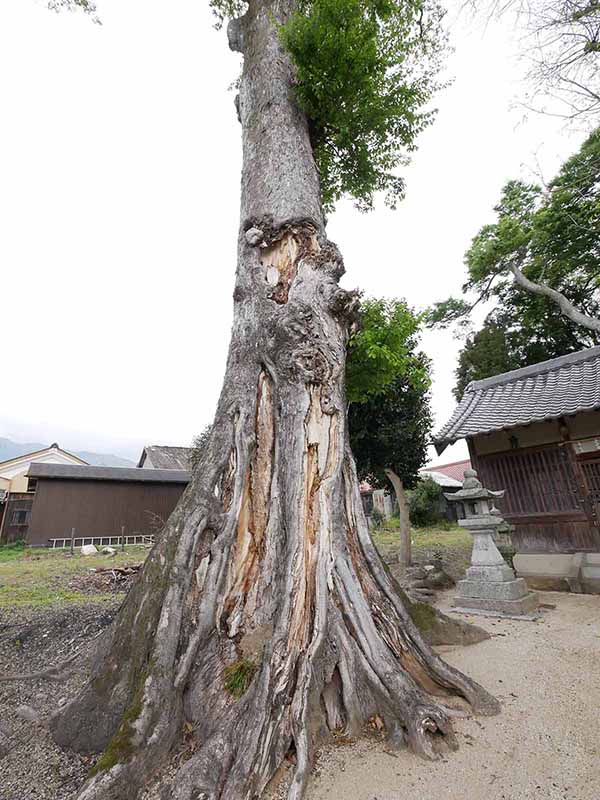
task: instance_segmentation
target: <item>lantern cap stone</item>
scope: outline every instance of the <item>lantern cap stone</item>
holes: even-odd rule
[[[444,493],[445,498],[452,502],[460,502],[466,500],[470,501],[488,499],[501,498],[505,495],[505,490],[494,491],[484,488],[481,482],[478,478],[477,473],[474,469],[466,469],[464,475],[463,488],[454,493]]]

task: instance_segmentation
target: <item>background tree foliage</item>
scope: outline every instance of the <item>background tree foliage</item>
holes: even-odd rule
[[[459,355],[453,394],[458,402],[471,381],[478,380],[579,350],[595,344],[595,337],[590,331],[570,323],[546,300],[529,296],[523,292],[514,296],[514,302],[490,313],[479,331],[469,334]]]
[[[386,191],[388,203],[393,206],[403,193],[404,183],[393,171],[405,162],[406,154],[415,149],[417,136],[432,120],[434,112],[428,105],[438,85],[436,80],[445,43],[442,27],[443,10],[434,0],[314,0],[300,4],[299,10],[282,30],[282,38],[297,68],[297,96],[309,119],[313,148],[321,179],[321,190],[325,208],[330,211],[338,199],[347,194],[354,198],[361,209],[371,208],[376,191]]]
[[[417,351],[421,319],[402,300],[374,299],[364,301],[362,328],[350,341],[347,359],[347,392],[349,403],[349,428],[351,445],[360,479],[368,479],[374,486],[385,486],[387,481],[386,468],[392,469],[409,486],[414,485],[418,470],[426,461],[426,450],[432,422],[429,405],[430,361],[424,354]]]
[[[442,511],[443,491],[442,487],[429,477],[426,477],[418,481],[417,486],[409,493],[409,500],[410,520],[414,526],[425,527],[440,521],[443,517]]]
[[[386,467],[397,473],[407,489],[415,485],[419,469],[424,465],[427,457],[427,447],[432,427],[432,419],[429,403],[429,393],[422,381],[412,383],[410,374],[397,378],[377,395],[371,397],[364,402],[351,404],[349,411],[349,424],[351,448],[356,461],[359,478],[368,480],[374,486],[382,487],[387,484]],[[422,370],[429,369],[429,362],[426,356],[420,354],[416,357]]]
[[[497,221],[483,227],[474,239],[465,257],[469,277],[463,288],[463,293],[476,295],[473,301],[453,298],[438,304],[428,314],[429,324],[444,327],[454,322],[465,323],[471,310],[479,302],[492,300],[496,307],[488,316],[481,331],[469,337],[460,356],[456,394],[460,396],[468,382],[570,352],[599,343],[599,335],[576,324],[561,314],[557,306],[548,299],[529,293],[514,283],[510,270],[513,265],[531,280],[550,286],[564,294],[575,306],[591,317],[600,316],[600,128],[591,134],[578,152],[565,163],[554,180],[546,188],[520,181],[511,181],[504,187],[500,201],[496,208]]]
[[[528,77],[530,88],[524,104],[535,110],[575,119],[598,120],[600,108],[600,4],[595,0],[494,0],[485,4],[478,0],[471,0],[471,5],[477,10],[494,14],[505,19],[508,14],[514,13],[516,27],[521,33],[522,50],[530,65]]]
[[[428,386],[427,368],[415,353],[421,319],[403,300],[389,299],[367,299],[361,305],[361,329],[349,340],[346,368],[346,386],[348,403],[362,403],[379,394],[396,379],[409,376],[414,385]]]

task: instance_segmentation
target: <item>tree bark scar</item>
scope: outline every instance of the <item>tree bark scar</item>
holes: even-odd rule
[[[297,275],[299,265],[301,261],[311,255],[319,252],[319,245],[314,226],[293,226],[286,230],[261,251],[260,262],[265,270],[265,280],[269,286],[268,295],[271,300],[282,305],[287,303],[290,289]]]
[[[235,448],[232,448],[230,452],[230,456],[226,467],[223,473],[221,481],[221,499],[223,511],[225,514],[229,511],[233,497],[234,480],[236,468],[236,459]]]
[[[264,552],[264,542],[269,518],[273,470],[275,430],[272,381],[264,370],[259,374],[257,391],[256,412],[254,421],[255,445],[245,480],[240,513],[238,517],[236,540],[230,562],[225,608],[228,615],[229,635],[233,636],[252,623],[251,619],[258,602],[260,562]]]

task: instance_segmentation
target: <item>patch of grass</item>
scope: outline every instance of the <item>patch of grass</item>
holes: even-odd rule
[[[16,542],[8,545],[0,545],[0,563],[17,559],[24,555],[26,547],[24,542]]]
[[[119,596],[114,594],[88,594],[69,589],[68,584],[74,577],[88,573],[91,568],[100,567],[122,566],[127,563],[143,561],[149,551],[142,547],[130,547],[111,558],[99,554],[95,556],[82,556],[79,552],[71,557],[68,550],[47,550],[8,546],[0,549],[0,607],[32,606],[44,606],[56,603],[88,603],[109,601]]]
[[[257,667],[254,662],[247,658],[243,658],[225,668],[224,673],[224,682],[226,690],[238,700],[247,690],[256,672]]]
[[[435,548],[469,548],[472,544],[472,537],[457,525],[448,524],[442,527],[438,525],[426,528],[411,528],[411,538],[414,548],[420,549]],[[373,533],[373,539],[377,547],[389,548],[397,546],[399,539],[398,527],[400,523],[393,518],[387,521],[384,528]]]

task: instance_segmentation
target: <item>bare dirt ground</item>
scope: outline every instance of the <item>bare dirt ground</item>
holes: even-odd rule
[[[493,634],[490,640],[468,647],[440,648],[444,658],[482,683],[501,699],[503,710],[499,717],[456,720],[455,726],[460,749],[437,762],[425,762],[404,751],[390,753],[384,742],[370,740],[322,751],[307,800],[600,800],[600,596],[545,593],[541,600],[557,605],[537,623],[470,618]],[[0,682],[0,800],[73,800],[95,759],[61,751],[53,742],[44,723],[50,714],[73,694],[85,679],[92,650],[122,600],[121,586],[99,584],[84,558],[80,566],[66,559],[18,562],[14,572],[0,573],[6,596],[0,596],[0,652],[0,676],[13,672],[32,673],[78,654],[75,672],[64,682],[35,681]],[[23,718],[22,705],[34,710],[37,719]],[[446,612],[451,593],[438,603]],[[457,558],[463,558],[461,542],[456,542]],[[284,785],[275,790],[278,798]]]
[[[460,749],[431,764],[403,751],[390,754],[379,743],[367,742],[323,753],[308,800],[526,800],[600,800],[600,738],[597,730],[600,717],[600,596],[543,593],[543,602],[556,604],[556,609],[545,612],[540,622],[498,620],[480,617],[470,619],[493,634],[491,639],[466,648],[438,648],[448,662],[475,678],[501,700],[502,712],[498,717],[461,719],[454,724]],[[445,597],[439,604],[444,611],[448,610]]]
[[[116,597],[101,603],[50,605],[32,608],[0,609],[0,678],[12,674],[31,674],[62,663],[76,655],[76,671],[64,681],[42,679],[23,681],[0,681],[0,800],[71,800],[96,759],[63,751],[55,745],[45,725],[47,717],[79,689],[89,668],[89,658],[98,637],[112,619],[121,599]],[[39,716],[35,721],[21,717],[24,707],[32,710]]]

